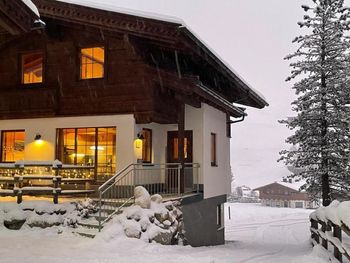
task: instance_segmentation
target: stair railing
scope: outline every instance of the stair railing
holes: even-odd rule
[[[160,194],[163,196],[180,196],[185,193],[199,192],[199,164],[185,164],[184,168],[180,163],[167,163],[165,164],[130,164],[108,180],[98,188],[99,200],[99,216],[97,217],[99,224],[99,231],[101,231],[103,225],[122,209],[124,207],[134,202],[134,190],[136,186],[144,186],[150,194]],[[180,193],[181,175],[182,168],[183,169],[185,180],[184,192]]]

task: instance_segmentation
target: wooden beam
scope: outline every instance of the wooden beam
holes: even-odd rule
[[[180,103],[179,107],[178,116],[178,146],[179,164],[180,162],[182,168],[180,171],[180,193],[184,193],[185,188],[184,171],[185,164],[184,147],[185,127],[185,104],[181,103]]]

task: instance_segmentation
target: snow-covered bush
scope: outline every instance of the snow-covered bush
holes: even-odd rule
[[[122,235],[143,240],[147,242],[155,242],[166,245],[175,244],[187,244],[184,241],[182,214],[178,207],[179,203],[170,201],[165,203],[162,202],[162,198],[159,194],[150,196],[146,189],[142,187],[137,187],[135,190],[135,197],[137,191],[137,199],[140,200],[130,207],[124,208],[122,213],[114,218],[103,230],[103,239],[112,239],[117,236]]]

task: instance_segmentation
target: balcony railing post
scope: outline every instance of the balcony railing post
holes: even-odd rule
[[[99,232],[101,232],[102,224],[102,210],[101,212],[102,208],[102,193],[100,190],[99,195],[99,220],[98,218],[99,226]]]
[[[177,186],[178,190],[177,188],[177,193],[180,197],[181,193],[181,171],[183,168],[181,164],[179,164],[178,167],[178,175],[177,173],[178,177],[178,180],[177,184],[178,184]]]

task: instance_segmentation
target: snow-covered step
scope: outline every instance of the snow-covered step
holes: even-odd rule
[[[83,220],[79,222],[78,221],[78,225],[83,226],[81,227],[89,228],[98,229],[99,227],[99,222],[94,218],[91,218]],[[102,227],[103,229],[103,226]]]
[[[77,228],[73,231],[73,233],[86,237],[90,238],[94,238],[98,233],[99,232],[98,229],[94,228],[89,228],[81,226]]]

